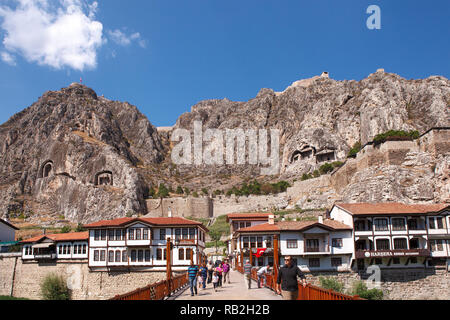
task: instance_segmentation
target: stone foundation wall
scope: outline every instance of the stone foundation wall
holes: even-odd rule
[[[389,300],[450,300],[450,273],[443,269],[407,269],[389,270],[381,269],[381,285],[379,288],[384,292],[384,299]],[[341,273],[331,272],[306,273],[307,281],[318,286],[320,285],[320,277],[330,277],[335,279],[345,285],[345,291],[350,290],[356,281],[368,279],[369,275],[365,274],[360,274],[353,272]]]
[[[24,262],[18,257],[13,284],[12,279],[15,258],[11,257],[3,257],[0,261],[0,295],[10,295],[12,285],[13,287],[13,296],[18,297],[41,300],[40,285],[43,280],[48,274],[55,273],[64,277],[67,281],[68,286],[72,291],[72,300],[107,300],[117,295],[126,293],[145,286],[164,280],[166,276],[166,272],[135,272],[131,273],[127,272],[90,272],[86,261],[60,262],[56,263],[42,264],[31,262]]]

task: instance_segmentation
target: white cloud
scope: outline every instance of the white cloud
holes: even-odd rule
[[[1,52],[0,55],[1,60],[10,65],[15,66],[16,64],[15,59],[12,55],[7,52]]]
[[[17,6],[0,6],[0,26],[6,33],[3,42],[5,51],[0,55],[4,62],[15,61],[12,54],[17,54],[21,55],[30,62],[35,62],[41,65],[45,65],[60,69],[67,67],[81,71],[87,68],[95,68],[97,64],[97,50],[106,41],[102,38],[103,32],[103,24],[95,20],[95,15],[98,5],[96,1],[90,4],[83,0],[11,0]]]
[[[123,46],[127,46],[131,45],[133,41],[137,41],[138,45],[145,49],[146,45],[146,42],[141,36],[139,32],[133,33],[128,35],[120,30],[118,29],[117,29],[112,31],[108,30],[107,32],[111,40],[117,44]]]

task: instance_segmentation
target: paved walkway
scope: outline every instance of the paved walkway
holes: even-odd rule
[[[281,296],[276,295],[272,290],[265,288],[258,289],[256,281],[252,281],[252,288],[248,290],[247,284],[242,274],[236,271],[231,271],[230,276],[231,284],[227,283],[217,289],[217,292],[214,291],[212,283],[207,285],[205,290],[201,289],[198,289],[198,295],[191,296],[189,285],[185,289],[177,293],[169,299],[176,300],[282,300]]]

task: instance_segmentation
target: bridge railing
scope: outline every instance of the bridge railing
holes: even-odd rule
[[[154,284],[133,291],[122,295],[118,295],[110,300],[162,300],[167,297],[176,292],[188,284],[188,274],[184,274],[175,277],[168,281],[164,280]]]
[[[334,291],[322,288],[309,284],[307,284],[305,288],[299,281],[298,285],[299,293],[297,300],[365,300],[357,296],[353,296],[340,293]],[[265,287],[266,287],[276,292],[277,290],[277,280],[274,274],[265,274]],[[258,282],[257,270],[252,268],[252,279]],[[235,269],[241,273],[243,273],[243,268],[239,266]]]

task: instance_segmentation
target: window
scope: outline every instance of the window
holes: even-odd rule
[[[189,239],[195,239],[195,230],[196,232],[195,228],[190,228],[189,231]]]
[[[116,263],[121,262],[121,253],[118,249],[115,253],[115,261]]]
[[[415,264],[419,263],[418,262],[417,257],[411,257],[410,259],[410,263]]]
[[[294,249],[298,248],[298,241],[295,239],[288,239],[287,242],[287,248],[290,249]]]
[[[156,260],[162,260],[162,249],[160,248],[158,248],[156,254],[157,252]]]
[[[176,239],[181,239],[181,229],[177,228],[179,229],[175,229],[175,239],[178,240]]]
[[[365,225],[365,221],[363,220],[356,220],[355,223],[355,231],[366,231]]]
[[[332,267],[337,267],[342,266],[342,258],[331,258],[331,263]]]
[[[101,232],[101,240],[104,241],[106,240],[106,233],[107,235],[106,229],[102,229]]]
[[[136,229],[136,240],[142,240],[141,234],[142,230],[140,229]]]
[[[263,237],[257,237],[257,248],[263,248]]]
[[[95,241],[99,241],[100,239],[100,230],[95,230],[94,233],[94,239]]]
[[[94,250],[94,261],[97,262],[99,261],[99,250]]]
[[[243,244],[243,248],[249,248],[249,237],[243,237],[242,240]]]
[[[386,219],[375,219],[375,231],[387,231],[389,230],[388,225],[388,220]]]
[[[100,261],[105,262],[106,260],[106,250],[101,250],[100,253]]]
[[[167,260],[167,250],[165,249],[163,250],[164,254],[164,260]]]
[[[318,252],[319,250],[319,239],[307,239],[306,242],[306,251],[309,252]]]
[[[250,237],[250,247],[252,248],[256,248],[256,237]]]
[[[144,258],[144,251],[142,250],[138,250],[138,262],[143,262]]]
[[[390,250],[390,246],[389,239],[377,239],[376,242],[377,250]]]
[[[62,249],[63,247],[62,246],[58,246],[58,254],[61,255],[62,253]]]
[[[309,267],[313,268],[317,268],[320,267],[320,259],[318,258],[313,258],[309,259]]]
[[[151,259],[150,250],[145,250],[145,260],[146,262],[150,262]]]
[[[243,222],[242,221],[239,225],[239,229],[245,228],[245,223]]]
[[[418,230],[418,223],[417,219],[411,219],[409,220],[408,221],[408,226],[409,230]]]
[[[122,237],[122,230],[120,229],[116,229],[115,231],[116,237],[115,235],[115,240],[118,241],[123,240]]]
[[[437,229],[444,229],[444,225],[443,218],[441,217],[437,217],[439,218],[436,218],[437,225]]]
[[[83,246],[83,254],[86,254],[87,250],[87,246],[85,243]]]
[[[444,251],[443,242],[442,240],[430,240],[430,244],[431,244],[432,251]]]
[[[184,259],[184,250],[183,248],[179,248],[178,251],[178,260],[183,261]]]
[[[343,246],[343,239],[341,238],[336,238],[332,239],[332,247],[338,248],[342,248]]]
[[[406,230],[405,223],[405,222],[403,218],[394,218],[392,219],[393,231],[402,231]]]
[[[114,229],[110,229],[109,231],[108,229],[108,240],[111,241],[115,241],[115,231]]]
[[[183,240],[188,239],[188,229],[184,228],[182,230],[182,238]]]
[[[415,238],[414,238],[410,240],[410,249],[419,249],[419,239]]]
[[[406,250],[407,248],[407,239],[405,238],[398,238],[394,239],[394,249],[397,250]]]
[[[136,250],[131,250],[131,262],[136,262]]]
[[[143,240],[148,240],[149,238],[149,230],[148,228],[144,228],[143,231]]]
[[[68,245],[67,248],[67,254],[70,255],[71,253],[71,245]]]
[[[135,238],[134,233],[134,229],[129,229],[128,232],[128,240],[134,240]]]
[[[74,255],[80,254],[78,253],[79,249],[79,246],[78,245],[74,245]]]
[[[166,240],[166,229],[160,229],[160,238],[158,239],[162,240]],[[177,230],[179,230],[178,228]]]
[[[444,222],[443,217],[430,217],[429,220],[429,228],[432,229],[444,229]]]
[[[192,256],[192,249],[186,249],[186,260],[190,260]]]
[[[108,262],[112,263],[113,261],[114,263],[114,251],[110,250],[108,254]]]
[[[122,262],[126,262],[128,261],[127,252],[125,249],[122,253]]]

